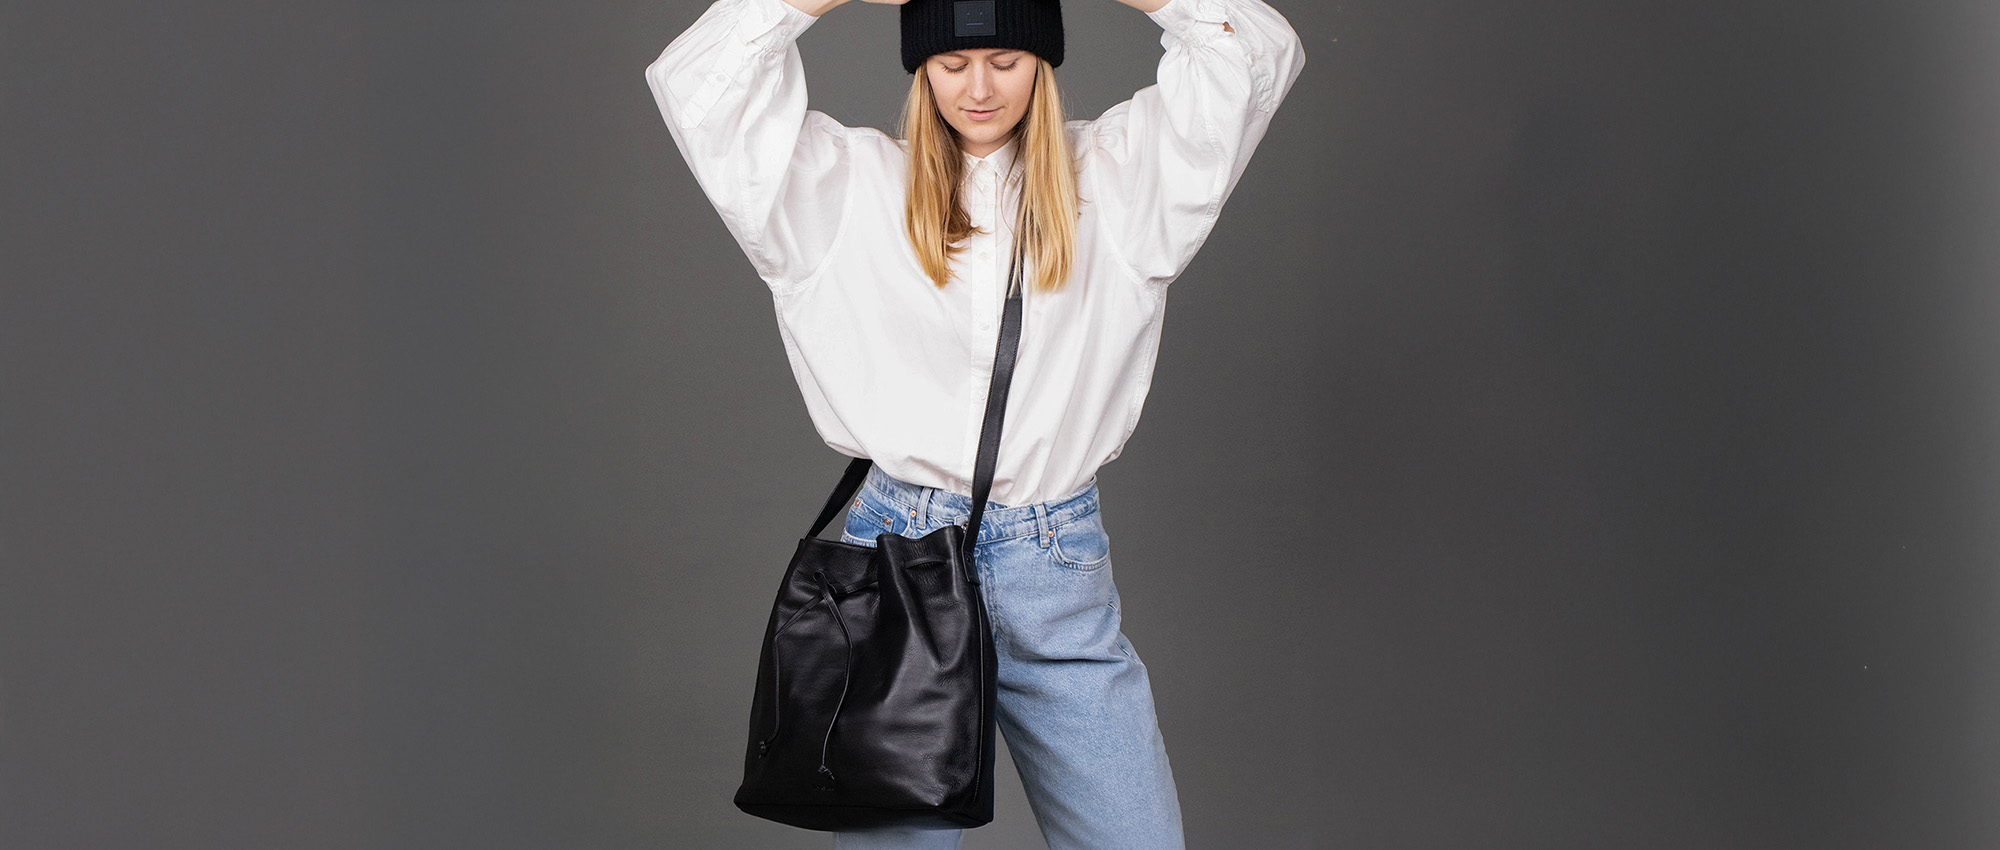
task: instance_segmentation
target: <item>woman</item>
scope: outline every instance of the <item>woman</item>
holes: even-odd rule
[[[869,0],[903,7],[903,67],[913,74],[899,139],[809,110],[796,38],[820,16],[847,0],[718,0],[648,68],[647,78],[674,139],[701,186],[771,292],[785,348],[816,428],[831,448],[875,462],[847,517],[843,540],[870,546],[880,532],[916,537],[968,517],[975,458],[1018,219],[1026,256],[1021,337],[991,492],[974,554],[999,653],[998,721],[1044,835],[1053,850],[1160,850],[1183,847],[1179,808],[1144,665],[1122,633],[1095,473],[1132,434],[1150,383],[1167,289],[1201,246],[1303,62],[1302,44],[1285,19],[1262,0],[1122,0],[1165,28],[1158,81],[1092,121],[1065,121],[1053,71],[1062,61],[1063,36],[1057,0]],[[837,833],[836,848],[958,847],[957,831],[881,830]]]

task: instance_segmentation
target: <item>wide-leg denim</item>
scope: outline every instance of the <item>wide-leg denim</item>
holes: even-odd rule
[[[1177,795],[1157,722],[1146,668],[1120,629],[1119,596],[1113,583],[1109,544],[1094,479],[1077,493],[1033,505],[1010,506],[988,500],[974,552],[998,656],[997,723],[1020,773],[1032,809],[1051,850],[1181,850],[1184,846]],[[967,495],[898,481],[872,466],[846,520],[842,540],[871,546],[880,532],[916,537],[967,518],[972,500]],[[836,850],[898,850],[960,847],[961,830],[871,830],[835,833]]]

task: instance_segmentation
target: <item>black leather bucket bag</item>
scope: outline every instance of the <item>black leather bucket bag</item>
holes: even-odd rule
[[[1021,326],[1021,247],[1016,245],[975,471],[971,510],[964,525],[947,525],[916,539],[882,532],[873,548],[818,536],[858,490],[872,461],[856,457],[788,565],[765,634],[751,713],[744,776],[733,802],[749,814],[808,829],[835,830],[883,826],[978,827],[993,819],[995,650],[973,559],[973,547],[992,480]]]

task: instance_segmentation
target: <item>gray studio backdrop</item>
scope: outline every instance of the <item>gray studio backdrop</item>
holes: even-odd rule
[[[1203,252],[1171,290],[1163,353],[1141,427],[1101,480],[1128,632],[1150,665],[1194,848],[1992,848],[2000,840],[2000,587],[2000,13],[1991,2],[1277,0],[1306,42],[1308,65]],[[652,104],[641,72],[704,2],[8,2],[0,25],[0,848],[817,848],[827,838],[756,821],[731,808],[759,637],[779,569],[845,462],[816,437],[786,365],[767,293],[698,189]],[[801,39],[815,106],[850,124],[888,125],[903,89],[893,8],[857,3],[832,11]],[[1069,0],[1070,59],[1061,72],[1074,117],[1093,117],[1154,78],[1159,29],[1112,0]],[[973,849],[1039,846],[1017,785],[1006,786],[1000,822],[967,838]]]

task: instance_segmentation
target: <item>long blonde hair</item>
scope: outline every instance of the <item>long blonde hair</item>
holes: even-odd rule
[[[1064,128],[1064,114],[1052,66],[1037,55],[1036,81],[1029,108],[1011,137],[1016,143],[1016,164],[1024,170],[1022,207],[1026,220],[1021,233],[1029,266],[1036,271],[1028,285],[1036,291],[1052,292],[1064,286],[1072,270],[1080,202],[1073,156]],[[938,111],[926,68],[918,68],[904,107],[900,132],[908,144],[910,163],[906,195],[906,231],[923,271],[941,289],[950,279],[949,259],[967,247],[961,241],[975,231],[962,200],[965,163],[955,132]]]

